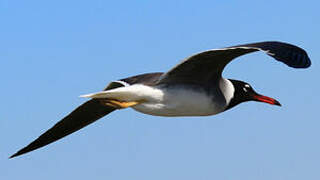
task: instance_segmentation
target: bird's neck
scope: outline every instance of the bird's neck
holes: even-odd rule
[[[234,96],[235,90],[235,88],[231,81],[227,79],[223,78],[221,78],[219,84],[219,86],[223,95],[225,99],[226,105],[228,107]]]

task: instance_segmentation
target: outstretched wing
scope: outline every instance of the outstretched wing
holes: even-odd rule
[[[115,110],[115,108],[110,106],[102,105],[98,99],[93,99],[86,102],[78,107],[68,115],[40,136],[35,140],[28,145],[17,152],[10,157],[11,158],[24,154],[42,147],[58,140],[94,122],[99,119]],[[116,82],[112,82],[103,90],[107,90],[119,87],[124,86],[123,84]]]
[[[115,110],[116,109],[112,107],[104,106],[99,102],[100,100],[93,99],[86,102],[77,108],[47,131],[40,136],[35,140],[28,145],[17,152],[10,157],[11,158],[21,155],[42,147],[58,140],[84,127],[92,123]]]
[[[296,68],[306,68],[310,66],[311,62],[307,54],[303,49],[293,45],[285,43],[279,42],[261,42],[257,43],[247,44],[218,49],[215,49],[202,52],[194,55],[186,59],[169,71],[163,75],[158,83],[205,83],[209,81],[215,80],[221,77],[221,73],[226,65],[235,58],[245,54],[257,51],[262,51],[266,53],[270,56],[277,60],[286,64],[291,67]]]

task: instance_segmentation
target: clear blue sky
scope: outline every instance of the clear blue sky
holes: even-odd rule
[[[236,0],[214,1],[111,1],[96,0],[86,1],[47,1],[33,0],[27,1],[1,0],[0,5],[0,80],[1,84],[0,123],[0,179],[6,180],[31,179],[39,179],[54,180],[58,179],[131,180],[174,180],[178,179],[191,180],[283,180],[320,179],[319,168],[320,157],[319,84],[319,63],[320,55],[319,46],[320,18],[318,1],[280,1],[276,0],[262,1]],[[99,91],[110,81],[145,72],[166,71],[187,56],[208,49],[267,40],[276,40],[292,43],[302,47],[307,51],[313,63],[309,69],[299,70],[290,68],[261,53],[257,53],[244,56],[231,63],[224,73],[225,77],[247,81],[260,93],[277,99],[282,103],[282,107],[252,102],[242,104],[227,112],[215,116],[203,117],[179,117],[175,118],[157,117],[141,114],[129,109],[115,112],[91,125],[55,143],[23,156],[8,160],[9,156],[33,140],[84,101],[79,95]]]

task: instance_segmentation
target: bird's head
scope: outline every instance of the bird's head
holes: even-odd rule
[[[248,101],[255,101],[267,103],[272,105],[276,105],[281,106],[281,104],[276,100],[272,98],[262,95],[259,94],[254,91],[250,84],[247,83],[242,81],[229,79],[233,85],[235,90],[234,93],[233,97],[230,101],[229,105],[228,105],[227,109],[229,109],[240,103]]]

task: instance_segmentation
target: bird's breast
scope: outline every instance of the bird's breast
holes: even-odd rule
[[[157,98],[148,98],[149,100],[133,107],[137,111],[147,114],[159,116],[204,116],[213,115],[221,112],[226,108],[224,97],[220,94],[209,93],[201,87],[189,86],[184,86],[178,85],[176,86],[159,86],[154,88],[161,91],[162,95]]]

